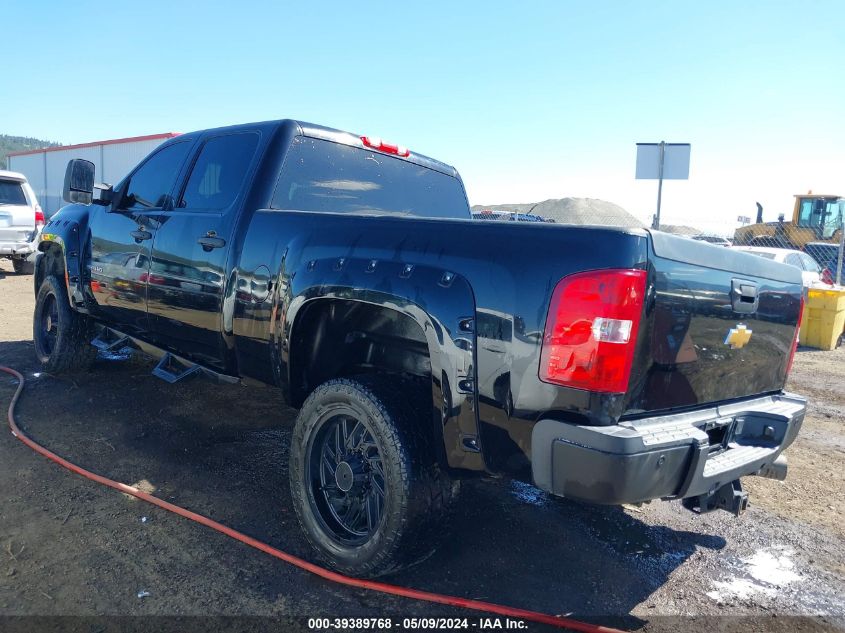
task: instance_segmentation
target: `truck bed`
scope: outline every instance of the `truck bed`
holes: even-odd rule
[[[462,336],[453,329],[461,317],[475,316],[476,339],[468,375],[476,383],[477,401],[471,408],[478,425],[486,469],[515,471],[527,468],[531,452],[531,430],[542,415],[581,424],[610,425],[625,419],[753,397],[782,389],[798,314],[801,292],[800,275],[787,267],[690,240],[642,230],[522,223],[485,223],[469,220],[369,217],[267,210],[256,211],[242,248],[240,274],[269,264],[270,270],[280,270],[290,296],[311,299],[332,294],[331,288],[351,287],[371,291],[368,301],[390,304],[389,296],[407,297],[421,309],[434,314],[448,314],[440,324],[458,345]],[[538,374],[545,325],[552,293],[560,280],[579,271],[636,267],[648,271],[649,295],[643,315],[629,389],[625,394],[596,393],[542,382]],[[258,305],[244,305],[234,326],[244,367],[267,361],[250,358],[250,350],[263,355],[263,346],[253,343],[271,338],[271,322],[255,323]],[[758,289],[757,310],[752,314],[734,313],[731,302],[732,279],[743,279]],[[366,271],[371,262],[416,266],[406,280]],[[753,332],[751,344],[731,350],[724,337],[740,323]],[[447,272],[455,276],[446,306],[438,306],[438,277]],[[425,276],[423,268],[439,271]]]

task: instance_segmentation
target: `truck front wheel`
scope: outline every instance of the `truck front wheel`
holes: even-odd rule
[[[322,384],[308,397],[297,418],[290,449],[290,480],[293,503],[300,523],[309,542],[330,567],[348,575],[374,577],[393,572],[425,558],[433,551],[457,487],[437,466],[430,440],[430,403],[415,406],[406,382],[378,376],[364,376],[351,379],[334,379]]]
[[[86,370],[96,357],[96,349],[90,345],[91,335],[90,321],[86,316],[71,309],[63,283],[56,276],[50,275],[44,279],[37,295],[33,321],[33,333],[36,355],[44,370],[55,374]]]

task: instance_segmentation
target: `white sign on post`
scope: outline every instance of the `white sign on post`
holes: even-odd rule
[[[664,179],[688,179],[691,145],[687,143],[637,143],[636,171],[635,179],[657,179],[659,183],[658,188],[657,211],[652,225],[654,229],[659,229],[660,223],[660,212],[662,192],[662,184]]]
[[[691,144],[663,143],[663,179],[688,179]],[[637,143],[636,179],[660,179],[660,143]]]

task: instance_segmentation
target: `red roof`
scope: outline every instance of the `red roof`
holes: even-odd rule
[[[16,156],[64,150],[71,150],[97,146],[115,144],[136,142],[160,139],[168,139],[179,135],[181,133],[172,132],[164,133],[107,140],[79,144],[71,145],[66,145],[30,150],[14,152],[9,153],[8,156]]]

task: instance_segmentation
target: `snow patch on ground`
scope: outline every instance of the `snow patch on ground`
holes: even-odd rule
[[[742,559],[739,574],[733,575],[727,579],[713,582],[714,590],[707,593],[708,597],[718,602],[726,602],[733,598],[744,599],[750,598],[756,595],[764,595],[770,597],[777,595],[779,589],[783,588],[790,584],[801,580],[801,576],[793,570],[795,566],[791,558],[795,551],[783,546],[774,546],[756,551],[751,557]]]
[[[707,593],[707,596],[718,602],[725,602],[731,598],[746,599],[756,594],[764,594],[773,597],[776,593],[776,589],[755,583],[749,580],[734,577],[727,581],[716,581],[712,584],[716,589]]]
[[[793,571],[794,564],[790,557],[794,553],[791,549],[775,546],[774,551],[758,550],[751,558],[744,561],[748,566],[748,572],[752,577],[761,582],[778,587],[783,587],[793,582],[800,581],[801,577]]]
[[[511,480],[511,494],[520,501],[527,504],[537,506],[544,506],[547,500],[547,496],[544,492],[529,484],[515,480]]]

